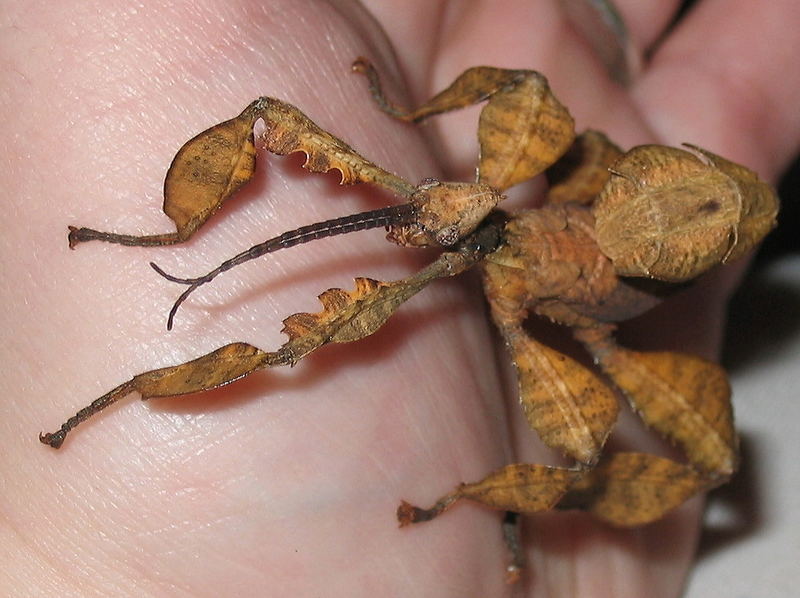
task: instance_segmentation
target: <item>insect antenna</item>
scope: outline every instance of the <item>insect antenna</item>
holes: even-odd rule
[[[180,306],[197,288],[211,281],[220,274],[238,265],[266,254],[319,239],[360,231],[403,224],[413,221],[415,214],[415,206],[407,203],[332,219],[301,227],[287,232],[256,245],[225,261],[216,268],[202,276],[194,278],[181,278],[167,273],[156,264],[150,261],[150,266],[161,276],[172,282],[189,286],[177,299],[170,310],[167,321],[167,329],[172,330],[175,315]]]

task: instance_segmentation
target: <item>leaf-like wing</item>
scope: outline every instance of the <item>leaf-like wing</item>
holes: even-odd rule
[[[739,219],[736,226],[733,242],[724,260],[734,260],[749,252],[767,234],[776,226],[776,220],[779,209],[779,200],[773,188],[759,179],[756,173],[749,169],[696,146],[686,144],[686,146],[704,158],[706,162],[731,178],[735,183],[741,195],[741,203]]]
[[[613,174],[594,205],[598,246],[611,259],[619,275],[648,277],[677,282],[694,278],[716,264],[739,256],[752,248],[774,226],[779,204],[773,190],[751,171],[698,148],[695,154],[681,149],[647,144],[632,149],[611,166]]]

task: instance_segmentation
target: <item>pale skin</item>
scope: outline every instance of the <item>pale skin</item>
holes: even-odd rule
[[[242,249],[289,228],[391,202],[369,190],[338,189],[334,178],[306,174],[295,159],[263,157],[258,180],[183,248],[142,249],[90,244],[68,251],[65,226],[75,224],[134,233],[168,232],[171,223],[159,212],[161,180],[175,150],[196,132],[236,114],[253,98],[268,94],[291,102],[371,159],[415,182],[426,176],[469,176],[474,158],[474,113],[418,129],[391,121],[372,106],[362,80],[347,70],[352,59],[362,54],[374,60],[394,98],[419,103],[474,64],[540,70],[579,123],[604,130],[620,144],[693,142],[747,165],[772,182],[797,150],[800,136],[798,38],[793,26],[794,1],[705,0],[666,41],[627,91],[614,85],[548,2],[473,3],[369,2],[374,22],[359,4],[286,2],[194,2],[170,8],[115,2],[6,3],[3,13],[4,188],[2,310],[2,491],[0,495],[0,586],[17,595],[108,596],[284,595],[289,596],[499,596],[514,593],[534,596],[676,596],[681,592],[697,540],[702,500],[693,500],[662,522],[634,531],[615,530],[579,514],[540,515],[525,522],[528,573],[515,590],[504,586],[506,557],[497,513],[464,503],[433,522],[398,531],[393,512],[401,498],[425,505],[461,481],[473,481],[509,461],[554,462],[522,421],[502,348],[496,348],[474,280],[437,283],[399,311],[395,321],[367,341],[325,349],[293,370],[265,373],[206,395],[141,404],[133,397],[77,430],[57,453],[37,442],[38,431],[55,429],[66,416],[135,373],[187,360],[235,339],[271,349],[281,343],[280,319],[292,313],[319,309],[314,296],[330,286],[351,288],[354,275],[394,280],[431,257],[392,246],[375,231],[289,250],[221,277],[189,300],[170,334],[163,329],[166,312],[180,289],[158,277],[146,265],[151,259],[177,275],[199,275]],[[713,358],[720,344],[723,306],[739,271],[730,267],[636,326],[642,346],[677,349]],[[640,51],[658,38],[678,3],[618,1]],[[659,450],[660,444],[625,416],[617,434],[640,450]]]

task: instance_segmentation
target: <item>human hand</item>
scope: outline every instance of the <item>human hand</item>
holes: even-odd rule
[[[358,344],[328,349],[288,374],[269,372],[203,396],[140,404],[128,402],[78,431],[58,455],[37,444],[35,432],[137,372],[191,358],[231,340],[247,340],[268,349],[282,342],[278,321],[291,312],[317,310],[314,295],[331,286],[349,287],[353,275],[395,279],[420,262],[371,233],[300,248],[222,279],[183,309],[176,331],[165,334],[162,317],[177,292],[146,267],[151,259],[191,275],[278,231],[382,204],[369,189],[339,190],[329,179],[300,172],[297,161],[264,156],[258,181],[185,248],[134,250],[98,245],[66,251],[65,224],[83,224],[134,232],[159,232],[171,226],[159,212],[161,178],[172,154],[190,135],[235,113],[258,94],[289,100],[375,161],[413,181],[444,171],[463,174],[474,161],[474,121],[460,115],[420,130],[388,120],[371,105],[361,79],[347,74],[348,63],[359,54],[375,59],[394,97],[404,101],[386,40],[357,4],[345,3],[197,4],[166,8],[107,3],[36,9],[29,4],[10,11],[7,113],[17,115],[8,126],[6,247],[4,363],[12,363],[1,392],[6,416],[4,575],[22,595],[59,587],[63,594],[224,595],[501,595],[506,557],[496,514],[464,505],[433,523],[398,532],[392,513],[400,497],[424,504],[460,481],[473,480],[507,462],[552,460],[520,422],[513,391],[502,404],[503,385],[478,293],[464,283],[438,283],[407,305],[381,333]],[[392,42],[417,102],[439,90],[465,68],[479,63],[543,71],[579,124],[605,130],[623,146],[652,141],[697,143],[774,178],[796,148],[800,123],[791,103],[800,85],[791,63],[799,42],[789,26],[790,3],[705,2],[669,37],[628,91],[611,84],[587,49],[570,36],[553,3],[509,3],[503,10],[417,2],[369,4]],[[696,500],[662,522],[640,530],[614,531],[581,515],[537,515],[526,530],[530,571],[521,592],[557,594],[676,595],[682,584],[697,533],[699,504]],[[680,299],[692,314],[675,304],[659,313],[660,325],[639,324],[648,342],[712,356],[717,349],[727,274]],[[640,49],[659,37],[676,3],[618,3]],[[620,433],[646,450],[654,441],[625,421]]]

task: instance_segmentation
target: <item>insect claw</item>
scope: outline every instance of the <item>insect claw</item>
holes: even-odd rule
[[[58,449],[63,444],[66,434],[62,429],[54,433],[39,433],[39,441],[50,446],[53,448]]]

